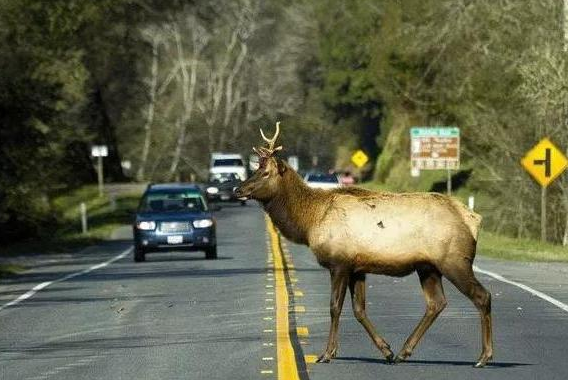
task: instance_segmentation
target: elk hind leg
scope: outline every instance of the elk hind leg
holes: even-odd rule
[[[480,313],[482,334],[482,352],[475,367],[483,367],[493,356],[492,328],[491,307],[491,295],[479,282],[475,277],[471,264],[467,262],[460,265],[453,266],[446,269],[443,273],[458,289],[462,293],[471,300]]]
[[[368,317],[367,317],[365,305],[365,273],[355,273],[351,275],[349,285],[352,301],[352,306],[354,314],[359,323],[361,323],[371,338],[375,345],[383,354],[388,362],[392,362],[394,356],[388,343],[376,332],[374,327]]]
[[[434,267],[425,267],[417,270],[424,295],[426,303],[426,309],[424,315],[404,344],[402,349],[396,357],[395,362],[399,362],[403,361],[410,356],[422,337],[445,307],[447,303],[442,284],[440,273]]]

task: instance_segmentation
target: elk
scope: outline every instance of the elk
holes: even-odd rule
[[[252,148],[260,157],[258,170],[236,190],[236,196],[258,200],[283,236],[292,241],[310,247],[320,265],[328,269],[331,276],[331,292],[330,307],[331,323],[327,345],[317,362],[328,362],[336,356],[338,347],[338,324],[347,287],[351,294],[353,313],[388,362],[397,363],[409,358],[422,337],[447,304],[442,284],[442,277],[446,277],[462,293],[471,300],[480,313],[482,336],[482,352],[474,367],[482,367],[492,358],[493,350],[492,338],[491,295],[476,279],[472,268],[481,220],[481,216],[471,211],[456,199],[438,193],[399,193],[377,192],[355,187],[326,190],[309,188],[298,174],[284,161],[274,156],[282,147],[274,147],[281,128],[277,122],[275,135],[270,139],[260,132],[268,147]],[[426,302],[425,313],[395,358],[388,343],[376,331],[365,311],[365,281],[367,273],[401,277],[417,272]]]

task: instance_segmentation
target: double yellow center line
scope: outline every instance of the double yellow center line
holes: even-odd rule
[[[289,295],[286,277],[286,268],[283,254],[280,243],[280,237],[268,215],[266,219],[268,232],[270,237],[270,244],[274,265],[275,288],[276,308],[276,332],[277,354],[277,363],[278,379],[295,380],[300,380],[296,353],[291,339],[289,314],[290,304]]]

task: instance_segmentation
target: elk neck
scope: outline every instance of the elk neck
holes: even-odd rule
[[[292,169],[288,168],[283,175],[280,188],[276,195],[271,199],[263,203],[264,209],[270,216],[272,220],[281,233],[288,239],[297,243],[308,245],[308,240],[310,229],[315,226],[321,219],[329,202],[329,198],[324,195],[322,191],[312,189],[306,185],[300,176]]]

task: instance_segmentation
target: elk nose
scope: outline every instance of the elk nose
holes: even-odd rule
[[[240,197],[244,196],[243,195],[243,191],[242,193],[241,187],[236,187],[234,190],[234,192],[235,196]]]

